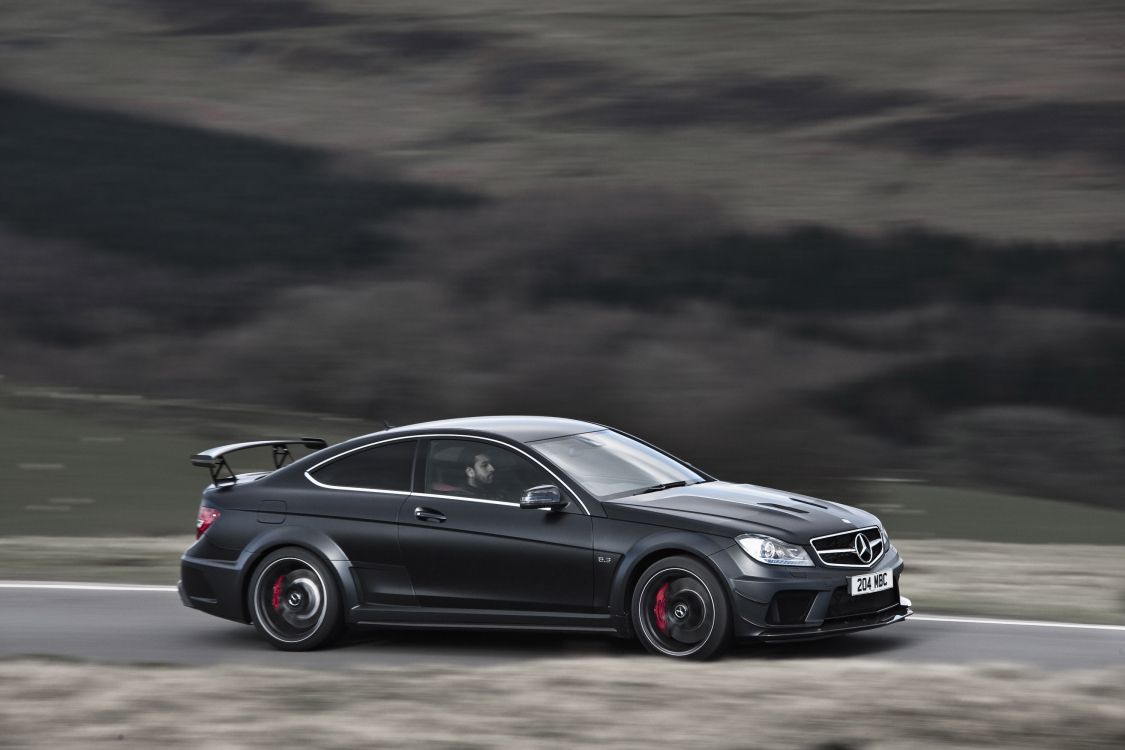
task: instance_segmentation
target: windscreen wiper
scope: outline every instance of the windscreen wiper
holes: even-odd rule
[[[660,491],[671,488],[686,486],[688,484],[686,480],[680,480],[656,485],[642,489],[636,492],[637,495]]]

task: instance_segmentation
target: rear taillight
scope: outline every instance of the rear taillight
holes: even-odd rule
[[[220,511],[210,507],[204,506],[200,506],[196,526],[196,539],[200,538],[220,516]]]

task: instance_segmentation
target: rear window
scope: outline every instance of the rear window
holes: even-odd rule
[[[409,492],[411,488],[416,440],[408,440],[375,446],[348,454],[315,470],[311,474],[318,482],[335,487]]]

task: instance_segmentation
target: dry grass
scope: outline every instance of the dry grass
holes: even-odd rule
[[[1102,545],[1041,545],[976,542],[960,540],[899,540],[895,542],[907,563],[902,589],[920,612],[1002,616],[1125,624],[1125,583],[1119,573],[1125,569],[1125,547]],[[179,578],[179,557],[192,541],[190,537],[57,538],[45,537],[0,537],[0,576],[7,579],[127,582],[171,585]]]
[[[1008,544],[959,540],[897,540],[896,544],[907,563],[903,579],[904,594],[912,599],[918,611],[994,615],[1090,622],[1125,624],[1125,581],[1120,574],[1125,568],[1125,547],[1096,545]]]
[[[1050,673],[1016,666],[902,666],[883,662],[790,661],[780,665],[738,663],[674,664],[659,659],[627,660],[587,658],[495,667],[368,668],[332,673],[243,667],[195,668],[153,668],[16,661],[0,664],[0,717],[4,746],[66,748],[113,747],[422,747],[429,748],[682,747],[715,748],[779,747],[823,750],[950,747],[1043,748],[1118,748],[1125,739],[1125,670]]]
[[[172,585],[179,579],[179,558],[193,540],[192,536],[159,537],[74,537],[19,536],[0,538],[0,578],[11,580],[39,580],[137,583]]]

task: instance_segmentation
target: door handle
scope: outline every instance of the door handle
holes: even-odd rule
[[[415,517],[423,521],[440,523],[447,520],[445,515],[437,511],[422,507],[415,508]]]

